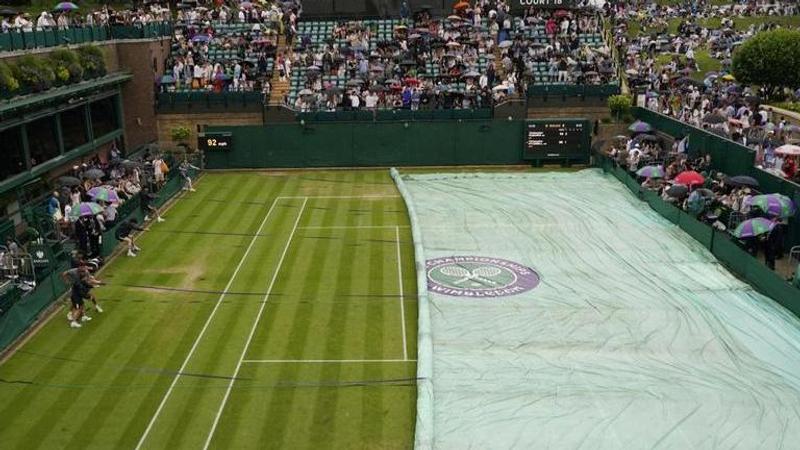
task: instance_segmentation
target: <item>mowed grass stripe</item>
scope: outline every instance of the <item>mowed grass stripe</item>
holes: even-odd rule
[[[198,380],[182,376],[175,383],[175,387],[170,393],[145,442],[158,446],[198,446],[202,444],[202,437],[214,418],[209,413],[221,400],[224,389],[219,389],[219,379]],[[212,374],[218,376],[231,376],[247,332],[247,326],[258,307],[257,298],[249,297],[240,302],[220,304],[212,318],[206,314],[208,326],[201,337],[198,331],[192,334],[193,342],[197,342],[196,350],[187,361],[186,372]],[[275,264],[276,245],[269,239],[259,237],[254,239],[250,253],[241,259],[241,266],[230,284],[230,291],[257,288],[265,285],[268,275],[261,264],[268,266]],[[264,224],[264,228],[273,227],[279,229],[296,215],[294,208],[281,207],[292,204],[288,201],[278,200]],[[281,182],[273,187],[276,194],[283,187]],[[202,415],[198,411],[207,412]]]
[[[246,388],[250,384],[258,384],[261,380],[255,379],[251,381],[237,382],[221,418],[212,443],[213,447],[224,448],[260,447],[268,442],[279,442],[280,422],[281,418],[277,416],[265,415],[270,418],[268,426],[252,427],[248,425],[252,416],[261,416],[266,398],[282,394],[282,389],[275,392],[253,393]],[[315,297],[319,291],[321,274],[316,269],[325,258],[331,247],[328,243],[309,242],[303,239],[300,232],[296,232],[286,258],[273,288],[273,292],[292,293],[297,290],[305,297]],[[274,304],[270,302],[266,306],[260,323],[253,336],[252,345],[244,357],[261,352],[265,345],[271,347],[277,345],[285,351],[291,340],[277,343],[274,337],[290,335],[290,339],[309,331],[307,317],[294,314],[296,304],[288,303]],[[244,377],[252,375],[252,371],[246,364],[239,373]],[[304,311],[314,310],[314,303],[302,305]],[[294,374],[286,375],[282,374],[281,379],[295,379]],[[331,210],[325,210],[324,215],[330,218],[335,212]],[[311,213],[307,204],[304,216]],[[276,324],[286,325],[276,331]],[[262,432],[269,428],[268,436]],[[293,317],[286,321],[287,316]]]

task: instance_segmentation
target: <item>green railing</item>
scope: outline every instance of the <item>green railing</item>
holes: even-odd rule
[[[536,84],[528,86],[527,97],[576,97],[599,98],[604,98],[621,93],[619,84],[594,85],[559,84]]]
[[[368,110],[324,112],[316,112],[298,113],[296,117],[297,121],[314,122],[347,121],[409,121],[422,120],[426,121],[435,120],[460,120],[491,119],[493,115],[491,108],[481,109],[448,109],[426,110]]]
[[[171,22],[166,22],[154,23],[139,26],[91,26],[70,28],[65,30],[53,29],[25,32],[15,31],[0,33],[0,51],[14,51],[53,47],[64,45],[78,44],[107,41],[113,39],[138,39],[170,36],[173,30]]]
[[[723,137],[695,127],[659,113],[643,108],[635,107],[632,112],[635,117],[652,125],[654,129],[661,131],[674,137],[688,137],[690,155],[695,156],[710,154],[712,158],[712,166],[714,170],[719,171],[731,176],[740,175],[747,175],[756,178],[760,184],[759,190],[764,193],[779,193],[787,196],[800,205],[800,185],[762,170],[755,167],[755,152],[749,148]],[[800,225],[796,219],[790,224],[787,234],[787,247],[800,244]]]
[[[217,93],[208,91],[194,90],[188,91],[166,92],[159,93],[157,99],[159,112],[179,111],[192,110],[190,109],[209,110],[242,109],[260,110],[264,105],[264,95],[260,92],[255,91],[239,92],[226,91]]]
[[[619,167],[606,155],[596,155],[597,164],[606,172],[611,174],[630,189],[632,193],[647,203],[651,208],[671,222],[677,225],[705,247],[731,271],[746,281],[760,292],[776,301],[800,318],[800,290],[785,280],[776,272],[748,253],[728,232],[715,229],[676,207],[662,200],[655,192],[643,189],[630,173]]]

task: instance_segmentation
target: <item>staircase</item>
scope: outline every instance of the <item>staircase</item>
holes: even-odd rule
[[[293,49],[287,45],[285,36],[280,35],[277,42],[276,63],[273,71],[273,75],[270,81],[271,87],[271,92],[268,104],[271,106],[279,106],[283,104],[284,98],[290,89],[290,77],[287,76],[285,80],[281,81],[280,78],[280,69],[277,65],[277,56],[284,52],[287,58],[291,58]]]

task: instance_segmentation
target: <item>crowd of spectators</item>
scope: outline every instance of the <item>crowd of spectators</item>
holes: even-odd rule
[[[614,40],[622,54],[621,59],[630,88],[635,92],[644,94],[644,107],[730,139],[756,150],[756,165],[777,175],[791,179],[796,178],[796,160],[775,150],[785,145],[800,142],[800,128],[762,106],[766,94],[763,90],[737,82],[730,72],[734,48],[760,31],[778,27],[768,18],[745,27],[737,26],[736,18],[757,14],[768,14],[772,16],[800,13],[796,3],[774,2],[769,6],[754,2],[747,2],[740,5],[722,7],[703,3],[689,18],[687,9],[679,7],[632,5],[616,9]],[[703,59],[714,61],[719,70],[703,72],[698,60],[702,52]],[[676,33],[669,34],[666,22],[670,20],[682,19]],[[643,31],[633,36],[627,31],[632,19],[637,21]],[[719,28],[705,27],[703,19],[718,18]]]
[[[617,136],[609,147],[608,155],[620,166],[631,172],[640,182],[643,189],[654,191],[666,202],[674,205],[701,221],[721,230],[726,230],[736,237],[749,252],[755,256],[763,252],[767,266],[774,270],[776,260],[784,258],[785,246],[784,241],[789,220],[796,210],[791,199],[785,197],[780,199],[786,203],[786,208],[762,209],[757,200],[761,194],[758,181],[748,176],[724,174],[714,170],[710,154],[690,160],[685,150],[686,141],[678,140],[670,147],[665,145],[660,138],[649,132],[634,132],[631,137]],[[759,235],[742,234],[741,223],[754,218],[763,218],[768,222],[769,231]],[[640,122],[635,125],[648,125]]]
[[[98,26],[131,25],[135,26],[151,23],[171,21],[172,17],[170,10],[157,4],[152,4],[146,7],[128,10],[127,9],[117,10],[109,6],[105,6],[97,10],[83,13],[78,10],[65,10],[41,11],[35,18],[26,12],[15,13],[10,9],[6,10],[4,15],[0,21],[0,32],[23,32],[38,31],[50,29],[67,29],[71,27]]]
[[[87,162],[74,167],[57,180],[58,189],[54,190],[46,202],[46,213],[54,221],[56,237],[60,239],[73,239],[78,250],[88,258],[97,258],[101,256],[102,233],[117,223],[119,209],[132,199],[138,196],[140,206],[145,217],[152,215],[155,220],[162,221],[156,209],[151,206],[151,201],[156,198],[156,193],[162,188],[171,169],[163,156],[146,150],[142,155],[134,160],[122,159],[118,150],[114,146],[106,157],[96,156]],[[181,165],[189,164],[185,160]],[[178,169],[183,173],[183,166]]]
[[[372,20],[329,22],[301,22],[293,53],[278,55],[278,71],[292,82],[292,90],[286,98],[287,105],[301,111],[351,109],[402,109],[479,108],[525,93],[529,84],[604,84],[616,78],[616,72],[609,50],[602,38],[602,23],[593,9],[559,10],[530,8],[521,15],[513,16],[508,3],[502,0],[477,0],[472,3],[459,1],[449,17],[435,18],[425,10],[397,20]]]
[[[215,92],[230,91],[260,91],[268,95],[270,91],[269,80],[272,76],[279,35],[283,34],[289,38],[295,32],[301,9],[299,2],[259,3],[241,2],[235,9],[223,4],[213,8],[202,7],[180,8],[177,14],[171,55],[166,63],[167,73],[159,80],[164,91],[200,89],[211,90]]]

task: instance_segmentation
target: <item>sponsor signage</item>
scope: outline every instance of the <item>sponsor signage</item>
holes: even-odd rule
[[[489,298],[502,297],[520,294],[531,290],[539,285],[540,278],[537,272],[531,268],[515,262],[499,258],[479,256],[454,256],[427,260],[426,269],[429,292],[456,297],[475,298]]]

